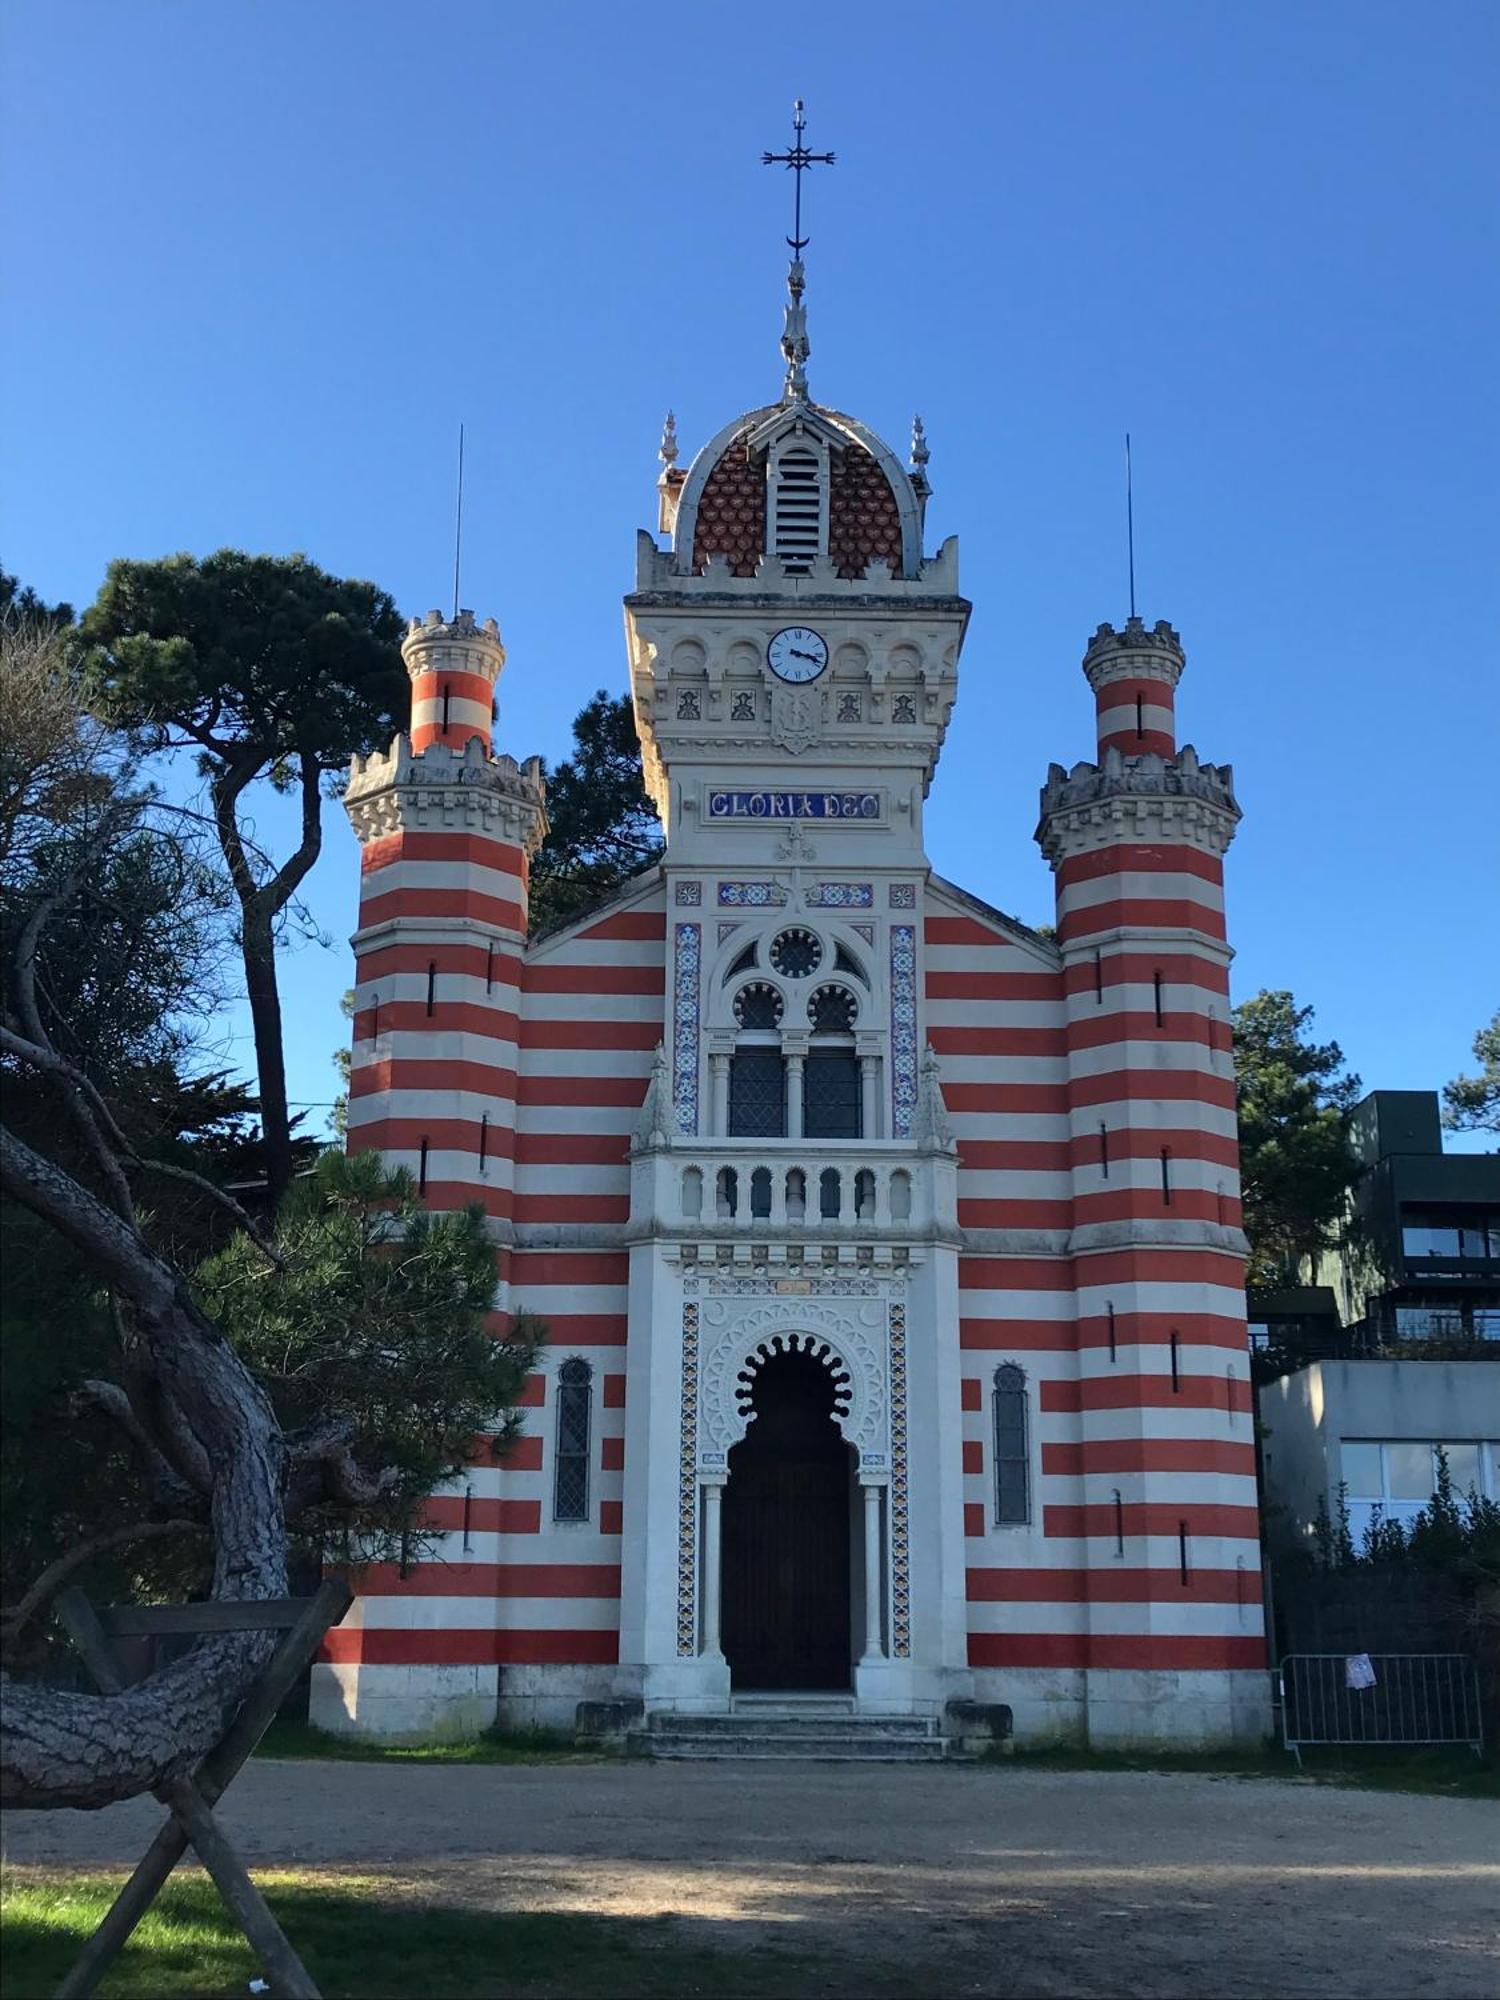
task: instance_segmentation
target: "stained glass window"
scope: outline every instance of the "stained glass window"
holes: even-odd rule
[[[554,1518],[561,1522],[588,1520],[589,1507],[589,1465],[592,1387],[592,1368],[588,1362],[575,1358],[563,1362],[558,1372],[554,1506]]]
[[[998,1525],[1025,1525],[1029,1520],[1028,1402],[1025,1373],[1017,1364],[1004,1363],[995,1370],[993,1401],[995,1449],[996,1521]]]

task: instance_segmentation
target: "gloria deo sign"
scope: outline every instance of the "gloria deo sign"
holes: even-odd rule
[[[873,821],[882,817],[882,797],[878,792],[820,791],[740,791],[716,790],[708,792],[708,818],[714,821],[793,820],[797,819]]]

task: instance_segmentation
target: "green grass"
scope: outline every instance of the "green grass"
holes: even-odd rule
[[[498,2000],[691,2000],[692,1995],[774,2000],[779,1996],[880,1996],[882,2000],[911,2000],[934,1989],[920,1975],[849,1963],[838,1953],[720,1948],[695,1941],[675,1917],[625,1919],[573,1914],[499,1915],[424,1904],[405,1895],[396,1880],[351,1874],[268,1871],[256,1874],[261,1891],[326,1999],[378,1995],[383,2000],[492,1996]],[[101,2000],[182,2000],[243,1994],[261,1970],[205,1877],[182,1874],[170,1884],[101,1983]],[[32,2000],[51,1993],[106,1910],[124,1877],[96,1875],[61,1878],[49,1872],[11,1869],[4,1893],[5,2000]]]
[[[1500,1761],[1489,1755],[1481,1761],[1465,1748],[1304,1748],[1301,1769],[1290,1752],[1280,1748],[1237,1752],[1103,1752],[1061,1748],[994,1750],[978,1760],[991,1767],[1033,1771],[1119,1771],[1194,1774],[1284,1780],[1302,1778],[1313,1782],[1351,1788],[1491,1798],[1500,1796]]]
[[[562,1732],[539,1729],[519,1731],[491,1729],[477,1738],[408,1746],[345,1736],[300,1723],[279,1721],[267,1730],[254,1754],[267,1757],[353,1761],[464,1764],[523,1764],[590,1761],[620,1753]]]

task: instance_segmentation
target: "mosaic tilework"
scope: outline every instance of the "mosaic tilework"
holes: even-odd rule
[[[675,899],[677,906],[690,907],[700,906],[702,901],[702,884],[696,881],[680,881],[676,884]]]
[[[889,885],[888,900],[890,908],[915,909],[916,901],[915,885],[909,884],[894,883]]]
[[[914,724],[917,720],[915,700],[911,695],[899,694],[894,698],[892,710],[892,722],[899,724]]]
[[[697,1654],[697,1520],[698,1514],[697,1431],[699,1356],[699,1306],[694,1300],[683,1304],[682,1325],[681,1407],[679,1478],[679,1538],[677,1591],[677,1654],[689,1658]]]
[[[908,1501],[906,1314],[905,1303],[892,1303],[888,1309],[891,1454],[890,1512],[891,1596],[891,1649],[893,1658],[910,1657],[910,1567]]]
[[[857,692],[847,691],[838,696],[837,721],[857,723],[863,720],[862,698]]]
[[[908,924],[892,924],[890,932],[891,1045],[892,1131],[897,1138],[910,1137],[917,1092],[918,1072],[917,1047],[915,926]]]
[[[745,927],[741,924],[733,922],[720,922],[717,927],[717,942],[721,946],[731,937]]]
[[[874,893],[870,883],[821,882],[812,886],[806,897],[807,907],[867,909],[873,907]]]
[[[718,883],[717,897],[720,907],[770,907],[779,902],[778,885],[769,881],[729,880]]]
[[[737,691],[732,695],[731,720],[736,722],[743,721],[753,722],[756,718],[755,696],[751,691]]]
[[[875,939],[875,930],[873,925],[867,924],[856,924],[852,926],[857,935],[873,946]]]
[[[674,1048],[673,1093],[678,1129],[685,1134],[696,1134],[698,1122],[701,926],[695,921],[676,924],[674,968]]]
[[[678,720],[701,720],[701,702],[699,692],[695,690],[683,690],[678,697],[676,714]]]

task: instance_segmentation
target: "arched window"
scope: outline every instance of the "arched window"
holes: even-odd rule
[[[786,1179],[786,1204],[787,1220],[792,1223],[800,1223],[805,1219],[806,1207],[806,1176],[801,1168],[793,1168],[788,1171]]]
[[[855,1177],[855,1205],[856,1219],[862,1221],[873,1221],[875,1212],[875,1176],[871,1169],[859,1169]]]
[[[772,1177],[769,1169],[763,1166],[752,1170],[750,1186],[750,1212],[753,1219],[766,1219],[770,1217],[772,1206]]]
[[[561,1364],[558,1374],[554,1484],[554,1518],[560,1522],[577,1522],[589,1519],[589,1466],[593,1369],[587,1361],[573,1357]]]
[[[688,1167],[682,1175],[682,1208],[685,1219],[696,1220],[701,1218],[703,1199],[703,1175],[698,1167]]]
[[[736,1217],[738,1202],[738,1174],[736,1169],[726,1166],[719,1169],[715,1186],[715,1212],[717,1220],[728,1220]]]
[[[905,1169],[897,1169],[891,1174],[890,1189],[890,1204],[892,1221],[903,1222],[910,1219],[912,1208],[911,1177]]]
[[[827,1220],[838,1220],[841,1209],[841,1183],[837,1169],[830,1167],[821,1171],[819,1187],[820,1218]]]
[[[993,1395],[996,1507],[996,1525],[1026,1525],[1030,1519],[1030,1492],[1028,1442],[1028,1395],[1024,1370],[1014,1363],[1003,1363],[995,1370]]]

